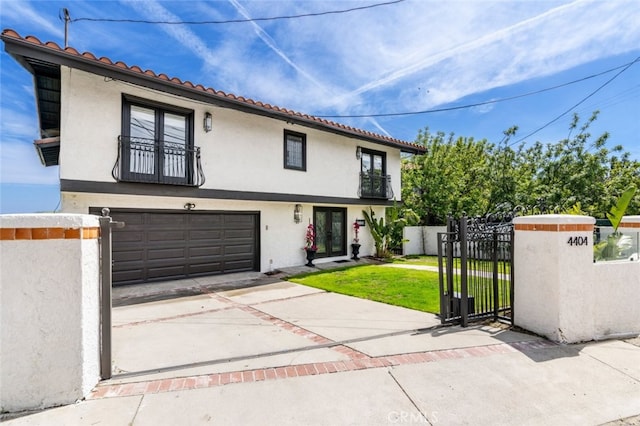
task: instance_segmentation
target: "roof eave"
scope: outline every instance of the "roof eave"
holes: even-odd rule
[[[292,123],[381,145],[399,149],[403,152],[418,154],[426,152],[422,147],[409,145],[392,139],[388,140],[381,138],[360,133],[356,129],[352,130],[336,127],[327,122],[318,121],[304,114],[266,108],[240,99],[235,99],[200,89],[196,86],[190,87],[167,80],[135,71],[113,64],[52,48],[46,45],[38,44],[24,39],[3,35],[0,38],[5,42],[5,51],[15,59],[28,71],[33,74],[33,70],[24,58],[29,57],[73,68],[156,90],[225,108],[230,108],[244,112],[273,118]]]

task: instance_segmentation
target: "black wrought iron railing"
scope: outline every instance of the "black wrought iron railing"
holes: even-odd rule
[[[189,147],[182,143],[168,142],[161,142],[153,139],[119,136],[118,141],[118,156],[112,171],[112,175],[116,181],[168,184],[194,186],[200,186],[204,184],[205,178],[201,165],[200,152],[200,147]]]
[[[358,193],[358,197],[363,198],[385,199],[389,200],[393,198],[394,194],[392,188],[390,175],[380,175],[361,172],[360,175],[360,183]]]

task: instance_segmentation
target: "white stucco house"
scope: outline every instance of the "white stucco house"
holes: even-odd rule
[[[34,144],[44,166],[59,165],[62,213],[98,213],[107,206],[115,220],[124,221],[127,225],[113,234],[114,284],[125,284],[244,271],[267,271],[305,263],[304,240],[308,223],[316,225],[317,261],[347,259],[351,256],[352,225],[370,205],[378,216],[401,195],[400,152],[423,153],[424,147],[194,84],[89,53],[83,53],[6,30],[1,35],[7,52],[33,75],[41,138]],[[360,230],[361,255],[373,254],[373,244],[367,228]]]

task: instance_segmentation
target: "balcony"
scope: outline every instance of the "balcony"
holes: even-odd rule
[[[358,193],[359,198],[382,199],[389,200],[394,197],[391,182],[391,175],[384,175],[372,174],[361,172],[360,175],[360,183]]]
[[[118,136],[118,157],[112,171],[112,175],[116,181],[194,186],[198,187],[204,184],[205,180],[201,165],[200,147],[189,147],[184,144],[163,142],[152,139]]]

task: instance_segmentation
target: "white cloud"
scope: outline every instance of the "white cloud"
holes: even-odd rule
[[[408,38],[407,43],[413,52],[407,56],[411,61],[388,61],[401,66],[367,81],[338,100],[344,102],[366,93],[389,89],[415,80],[415,84],[430,89],[430,97],[402,99],[423,108],[450,102],[470,94],[562,71],[606,55],[612,55],[636,49],[640,40],[640,4],[632,2],[605,2],[577,1],[544,11],[532,10],[532,15],[515,22],[504,10],[514,3],[493,3],[493,10],[498,9],[497,18],[492,20],[493,26],[485,26],[480,34],[471,27],[466,38],[460,35],[469,28],[450,19],[446,23],[451,41],[442,40],[438,48],[430,47],[420,48]],[[476,6],[486,8],[486,2],[476,2]],[[475,21],[484,14],[477,9]],[[381,56],[379,60],[385,63],[387,58]],[[472,3],[464,2],[468,6],[473,7]]]
[[[38,126],[35,109],[31,114],[27,113],[23,113],[6,106],[2,110],[0,118],[1,133],[3,138],[8,138],[32,141],[39,137]]]
[[[308,105],[316,111],[385,112],[424,109],[454,101],[468,95],[560,72],[596,59],[637,49],[640,44],[640,3],[626,0],[607,2],[583,0],[579,1],[531,2],[506,2],[502,1],[408,2],[356,14],[335,15],[331,19],[315,18],[293,20],[281,23],[278,31],[269,32],[281,51],[294,60],[298,69],[313,70],[315,79],[334,89],[325,97],[309,97]],[[269,16],[270,3],[250,2],[245,4],[252,16]],[[292,84],[291,79],[283,81],[272,78],[272,90]],[[293,14],[300,8],[307,10],[314,8],[308,3],[295,3]],[[428,95],[417,96],[418,87],[429,91]],[[299,81],[295,87],[310,90]]]
[[[44,167],[40,162],[34,147],[32,144],[9,140],[2,140],[0,147],[0,182],[5,183],[36,184],[43,184],[52,185],[58,183],[58,167]]]
[[[206,44],[193,33],[187,26],[177,25],[163,25],[162,28],[165,32],[177,40],[181,46],[187,47],[191,52],[202,60],[209,66],[215,66],[216,62],[214,51],[209,50]],[[153,20],[174,21],[179,21],[180,17],[172,13],[155,1],[144,1],[124,0],[123,2],[135,10],[141,15]]]
[[[38,9],[37,1],[35,5],[28,1],[15,0],[13,1],[3,1],[0,10],[0,16],[2,21],[21,21],[29,22],[33,27],[37,27],[40,31],[48,34],[60,39],[64,39],[64,22],[56,18],[55,20],[50,17],[43,16]],[[26,34],[20,34],[24,36]]]
[[[36,151],[32,143],[34,139],[39,137],[37,122],[34,109],[33,114],[22,113],[4,106],[1,112],[0,151],[0,183],[56,184],[58,180],[58,167],[44,167],[40,162]]]
[[[267,32],[254,21],[252,21],[251,24],[259,38],[284,61],[306,79],[314,85],[321,89],[324,89],[322,84],[312,76],[296,64],[278,47],[276,42],[271,38]],[[231,3],[245,18],[250,19],[251,17],[247,10],[235,0],[229,0]]]

